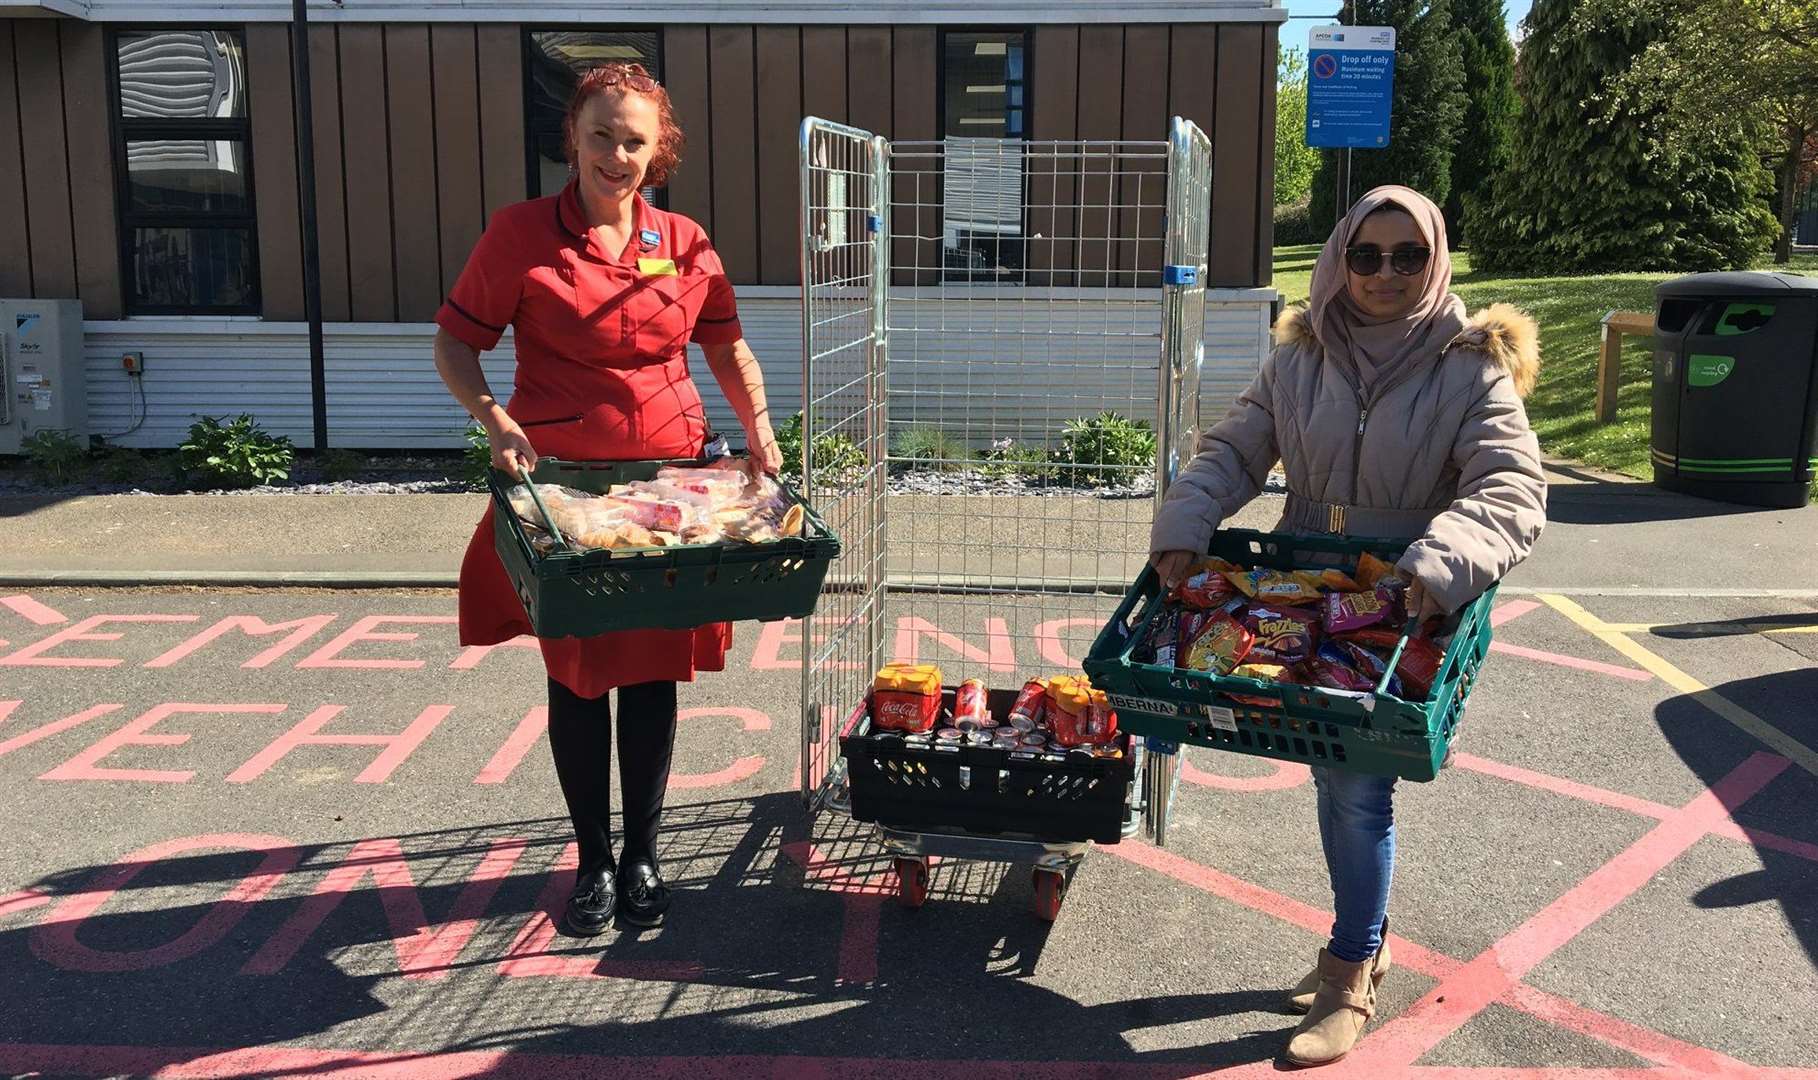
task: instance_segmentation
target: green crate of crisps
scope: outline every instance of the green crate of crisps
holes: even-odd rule
[[[804,618],[813,611],[830,565],[842,550],[838,536],[805,504],[802,535],[756,544],[723,543],[638,549],[537,551],[508,498],[521,481],[493,468],[488,478],[494,505],[494,546],[538,637],[587,637],[607,632],[644,629],[686,629],[716,622]],[[533,483],[559,485],[591,493],[604,493],[614,485],[652,478],[664,466],[702,467],[703,461],[566,461],[541,457],[530,476]],[[786,496],[796,504],[803,501],[789,485],[779,482]]]
[[[1152,568],[1145,568],[1108,624],[1101,630],[1083,665],[1095,686],[1107,691],[1118,714],[1119,728],[1153,739],[1349,771],[1429,782],[1442,767],[1492,639],[1490,616],[1495,587],[1462,609],[1427,701],[1404,701],[1385,692],[1364,694],[1207,673],[1136,662],[1130,658],[1160,610],[1161,585]],[[1354,571],[1358,557],[1367,552],[1393,564],[1405,550],[1406,542],[1269,533],[1235,529],[1216,532],[1208,554],[1243,566],[1284,570],[1338,568]],[[1258,704],[1254,699],[1276,700],[1279,704]]]

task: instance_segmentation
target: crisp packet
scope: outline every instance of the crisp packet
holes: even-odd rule
[[[1366,692],[1374,690],[1376,682],[1355,667],[1350,657],[1334,642],[1329,641],[1321,645],[1307,665],[1307,669],[1314,679],[1315,685],[1347,691]]]
[[[1187,650],[1182,665],[1185,669],[1223,675],[1229,673],[1244,660],[1254,641],[1252,633],[1229,615],[1221,612],[1207,619]]]
[[[1256,679],[1265,682],[1296,682],[1287,667],[1271,663],[1245,663],[1239,665],[1230,674],[1234,676]],[[1227,694],[1230,699],[1239,703],[1259,707],[1271,707],[1281,705],[1279,698],[1247,696],[1236,694]]]
[[[1372,554],[1366,552],[1360,557],[1357,569],[1354,575],[1357,584],[1363,589],[1373,589],[1385,578],[1401,579],[1402,575],[1392,565]]]
[[[1179,628],[1181,613],[1179,609],[1169,605],[1159,614],[1152,625],[1148,636],[1135,655],[1139,662],[1152,663],[1167,667],[1174,667],[1177,653]]]
[[[1373,686],[1381,681],[1387,670],[1386,659],[1369,649],[1350,641],[1340,640],[1330,643],[1350,661],[1351,665],[1371,679]],[[1396,697],[1403,697],[1403,685],[1398,677],[1391,677],[1386,687],[1388,693]]]
[[[1350,590],[1356,586],[1348,576],[1337,570],[1313,571],[1285,571],[1258,569],[1249,571],[1226,574],[1227,580],[1251,599],[1287,604],[1317,602],[1327,590]]]
[[[1211,613],[1184,608],[1180,613],[1176,626],[1176,641],[1175,666],[1184,666],[1187,651],[1211,617]]]
[[[1222,559],[1210,558],[1195,563],[1176,590],[1177,595],[1181,602],[1191,607],[1206,610],[1219,608],[1239,594],[1226,575],[1230,573],[1242,573],[1241,568]]]
[[[1402,593],[1387,584],[1379,584],[1376,588],[1366,591],[1335,593],[1326,596],[1321,605],[1322,624],[1327,633],[1335,635],[1348,633],[1387,622],[1396,622]]]
[[[1244,624],[1256,637],[1250,660],[1280,664],[1295,664],[1309,659],[1314,651],[1321,617],[1314,612],[1288,606],[1258,604],[1251,607],[1244,618]]]

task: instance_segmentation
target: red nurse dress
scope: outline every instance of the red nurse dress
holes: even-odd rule
[[[702,402],[687,369],[686,344],[728,344],[742,338],[733,290],[702,228],[687,217],[658,210],[636,196],[634,229],[622,255],[613,259],[584,220],[572,180],[559,195],[519,203],[496,212],[435,319],[452,336],[483,352],[495,348],[507,325],[515,328],[517,367],[507,412],[523,429],[539,455],[571,460],[686,458],[700,455],[709,433]],[[653,681],[691,681],[697,671],[722,671],[731,639],[729,623],[686,630],[626,631],[584,638],[539,638],[547,673],[581,697],[597,697],[615,687]],[[493,547],[493,511],[489,505],[466,550],[459,578],[458,626],[461,645],[494,645],[533,631]]]

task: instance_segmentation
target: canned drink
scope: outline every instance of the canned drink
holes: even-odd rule
[[[1022,735],[1019,740],[1022,746],[1033,748],[1040,748],[1046,745],[1047,737],[1039,732],[1029,732]]]
[[[953,714],[956,721],[965,720],[977,721],[988,714],[986,702],[986,688],[982,680],[970,679],[962,683],[956,692]]]
[[[1044,711],[1048,687],[1047,680],[1035,679],[1027,682],[1019,693],[1010,711],[1010,718],[1013,724],[1018,717],[1038,723]]]
[[[968,734],[977,730],[980,725],[976,720],[969,718],[957,719],[953,726],[963,734]]]
[[[967,734],[965,740],[968,745],[983,746],[991,746],[996,739],[990,733],[982,731],[974,731]]]
[[[1037,727],[1036,721],[1026,716],[1017,716],[1013,715],[1010,721],[1012,728],[1020,734],[1027,734],[1035,731]]]
[[[1013,736],[1000,735],[993,738],[993,747],[997,749],[1009,750],[1013,750],[1017,748],[1019,744],[1018,740]]]
[[[995,718],[988,714],[976,721],[976,726],[981,730],[990,730],[999,728],[1001,725]]]
[[[942,742],[956,742],[960,740],[963,733],[956,728],[949,727],[940,729],[937,733],[937,739]]]

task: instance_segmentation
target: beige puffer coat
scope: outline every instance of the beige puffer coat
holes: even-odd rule
[[[1281,529],[1414,540],[1398,566],[1422,579],[1447,611],[1457,610],[1501,578],[1529,554],[1546,521],[1546,490],[1538,447],[1520,399],[1534,386],[1539,366],[1537,325],[1509,305],[1493,305],[1471,319],[1467,328],[1434,357],[1408,366],[1364,400],[1350,361],[1328,358],[1314,339],[1304,309],[1290,309],[1275,327],[1276,348],[1224,419],[1205,433],[1193,460],[1174,482],[1152,528],[1151,551],[1206,551],[1217,526],[1259,493],[1274,462],[1282,461],[1291,495]]]

